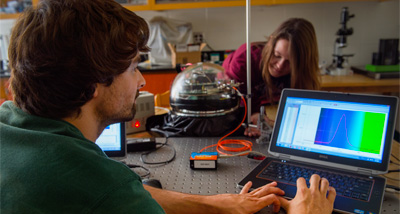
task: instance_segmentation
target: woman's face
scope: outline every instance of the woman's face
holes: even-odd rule
[[[271,76],[275,77],[275,78],[284,76],[290,73],[291,72],[290,67],[290,63],[289,58],[290,54],[289,49],[289,44],[288,40],[284,39],[279,39],[276,44],[270,61],[269,68],[269,72]]]

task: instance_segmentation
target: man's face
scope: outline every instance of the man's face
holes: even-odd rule
[[[139,95],[139,89],[143,87],[146,83],[142,75],[137,68],[137,66],[140,58],[138,54],[132,61],[132,62],[128,69],[123,73],[115,77],[113,83],[108,87],[102,86],[100,90],[98,90],[102,93],[101,102],[97,106],[96,113],[101,123],[106,124],[110,124],[118,122],[133,120],[136,112],[136,99]]]

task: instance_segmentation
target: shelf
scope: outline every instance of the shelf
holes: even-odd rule
[[[3,14],[0,14],[0,19],[17,19],[19,17],[20,13],[11,13],[9,14],[5,13],[1,13]]]
[[[274,5],[287,4],[294,4],[311,3],[316,3],[339,2],[357,1],[387,1],[385,0],[272,0]]]
[[[152,11],[172,10],[185,9],[204,8],[227,7],[246,6],[246,0],[226,0],[204,1],[194,1],[190,0],[186,1],[171,1],[167,3],[161,2],[156,1],[158,0],[148,0],[148,4],[141,5],[137,5],[123,4],[124,7],[132,11]],[[254,6],[261,5],[270,6],[274,5],[291,4],[309,3],[332,2],[355,1],[378,1],[380,2],[388,0],[252,0],[250,4]],[[15,14],[0,14],[0,19],[14,19],[18,18],[20,14],[19,13]],[[33,7],[41,0],[32,0]]]
[[[184,9],[203,8],[226,7],[246,6],[246,0],[226,0],[204,1],[201,0],[197,1],[170,1],[162,2],[155,0],[148,0],[148,5],[123,5],[128,9],[134,11],[155,10],[153,11],[172,10]],[[261,5],[269,6],[276,5],[289,4],[312,3],[335,2],[361,1],[378,1],[380,2],[389,0],[252,0],[250,4],[254,6]]]
[[[0,13],[0,19],[17,19],[20,15],[22,13]],[[34,6],[35,7],[38,3],[40,0],[32,0],[32,6]]]
[[[245,6],[247,1],[243,0],[231,0],[209,1],[183,1],[181,2],[177,1],[166,3],[161,2],[159,3],[154,0],[148,0],[148,5],[123,5],[128,9],[133,11],[154,10],[160,11],[161,10],[171,10],[184,9],[203,8],[226,7]],[[274,0],[252,0],[252,5],[272,5]]]
[[[183,9],[202,8],[223,7],[224,7],[246,6],[246,1],[242,0],[232,0],[228,1],[217,1],[197,2],[193,2],[173,3],[159,3],[154,5],[154,10],[162,10]],[[272,5],[272,0],[253,0],[251,5]]]

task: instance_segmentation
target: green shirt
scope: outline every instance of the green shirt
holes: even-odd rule
[[[108,158],[96,144],[86,139],[76,127],[62,120],[55,120],[36,116],[26,113],[9,101],[0,106],[0,192],[0,213],[4,214],[9,213],[148,213],[155,214],[164,212],[160,206],[143,187],[139,176],[123,164]]]

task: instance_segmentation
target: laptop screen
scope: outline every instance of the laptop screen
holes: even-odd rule
[[[383,148],[385,142],[390,106],[383,105],[349,102],[291,97],[287,97],[282,123],[277,142],[277,146],[288,147],[295,149],[308,151],[375,162],[382,162]]]
[[[125,132],[125,128],[124,123],[116,123],[106,127],[95,143],[106,153],[108,157],[115,158],[122,158],[126,156],[126,151]]]
[[[397,105],[397,98],[371,95],[364,95],[314,91],[298,90],[285,90],[281,99],[270,149],[273,152],[281,153],[343,164],[365,167],[369,164],[373,166],[378,170],[383,170],[381,163],[387,164],[388,160],[386,153],[390,152],[392,139],[393,139],[394,123]]]

